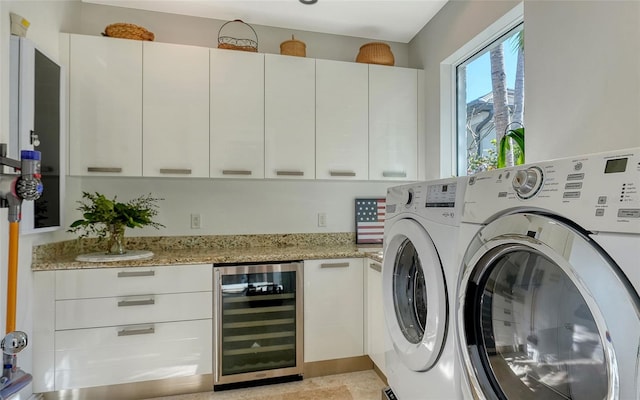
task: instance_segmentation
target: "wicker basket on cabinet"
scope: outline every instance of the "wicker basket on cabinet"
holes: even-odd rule
[[[371,42],[360,47],[360,50],[356,58],[356,62],[374,64],[393,66],[395,61],[389,45],[381,42]]]
[[[145,28],[134,24],[126,23],[115,23],[107,26],[104,33],[102,33],[103,36],[138,40],[153,41],[155,37],[154,33],[150,32]]]

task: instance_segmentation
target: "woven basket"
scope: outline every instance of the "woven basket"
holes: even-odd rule
[[[356,62],[374,64],[393,66],[395,61],[393,54],[388,44],[379,42],[371,42],[360,47],[360,50],[356,58]]]
[[[240,20],[235,20],[233,21],[229,21],[222,25],[218,33],[218,48],[225,49],[253,52],[258,52],[258,39],[255,30],[249,25]],[[249,38],[239,38],[228,35],[239,36],[238,33],[242,35],[246,33],[253,36],[256,40]],[[227,32],[233,32],[231,33],[223,34],[222,31],[226,27]],[[239,31],[245,31],[242,33]]]
[[[306,44],[303,42],[295,39],[295,38],[292,34],[292,39],[285,41],[280,44],[280,55],[286,55],[304,57],[306,56]]]
[[[140,26],[128,23],[116,23],[109,25],[105,28],[105,32],[101,35],[110,37],[119,38],[133,39],[138,40],[153,41],[155,38],[154,34],[146,29]]]

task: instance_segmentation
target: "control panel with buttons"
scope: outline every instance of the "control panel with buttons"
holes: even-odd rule
[[[538,210],[558,215],[573,221],[590,231],[626,232],[635,233],[640,232],[640,147],[548,161],[484,172],[469,177],[465,197],[464,214],[462,218],[464,222],[484,223],[502,213],[521,210]]]

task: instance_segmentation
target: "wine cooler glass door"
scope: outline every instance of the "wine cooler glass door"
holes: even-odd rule
[[[302,306],[301,263],[287,264],[253,265],[216,268],[217,310],[216,348],[217,354],[216,383],[223,384],[290,375],[302,374]]]

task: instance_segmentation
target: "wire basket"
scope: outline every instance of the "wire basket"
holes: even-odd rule
[[[218,33],[218,48],[254,52],[258,52],[258,40],[256,32],[252,27],[241,20],[237,19],[238,20],[229,21],[222,25]],[[252,36],[256,40],[249,38],[239,38],[233,36],[242,36],[247,33]],[[223,35],[223,29],[225,29],[225,33]]]
[[[101,34],[104,36],[118,38],[132,39],[136,40],[140,40],[153,41],[155,38],[154,34],[143,27],[134,24],[126,23],[115,23],[107,26],[104,33]]]
[[[360,47],[360,50],[356,58],[356,62],[374,64],[393,66],[395,61],[393,54],[388,44],[380,42],[371,42]]]

